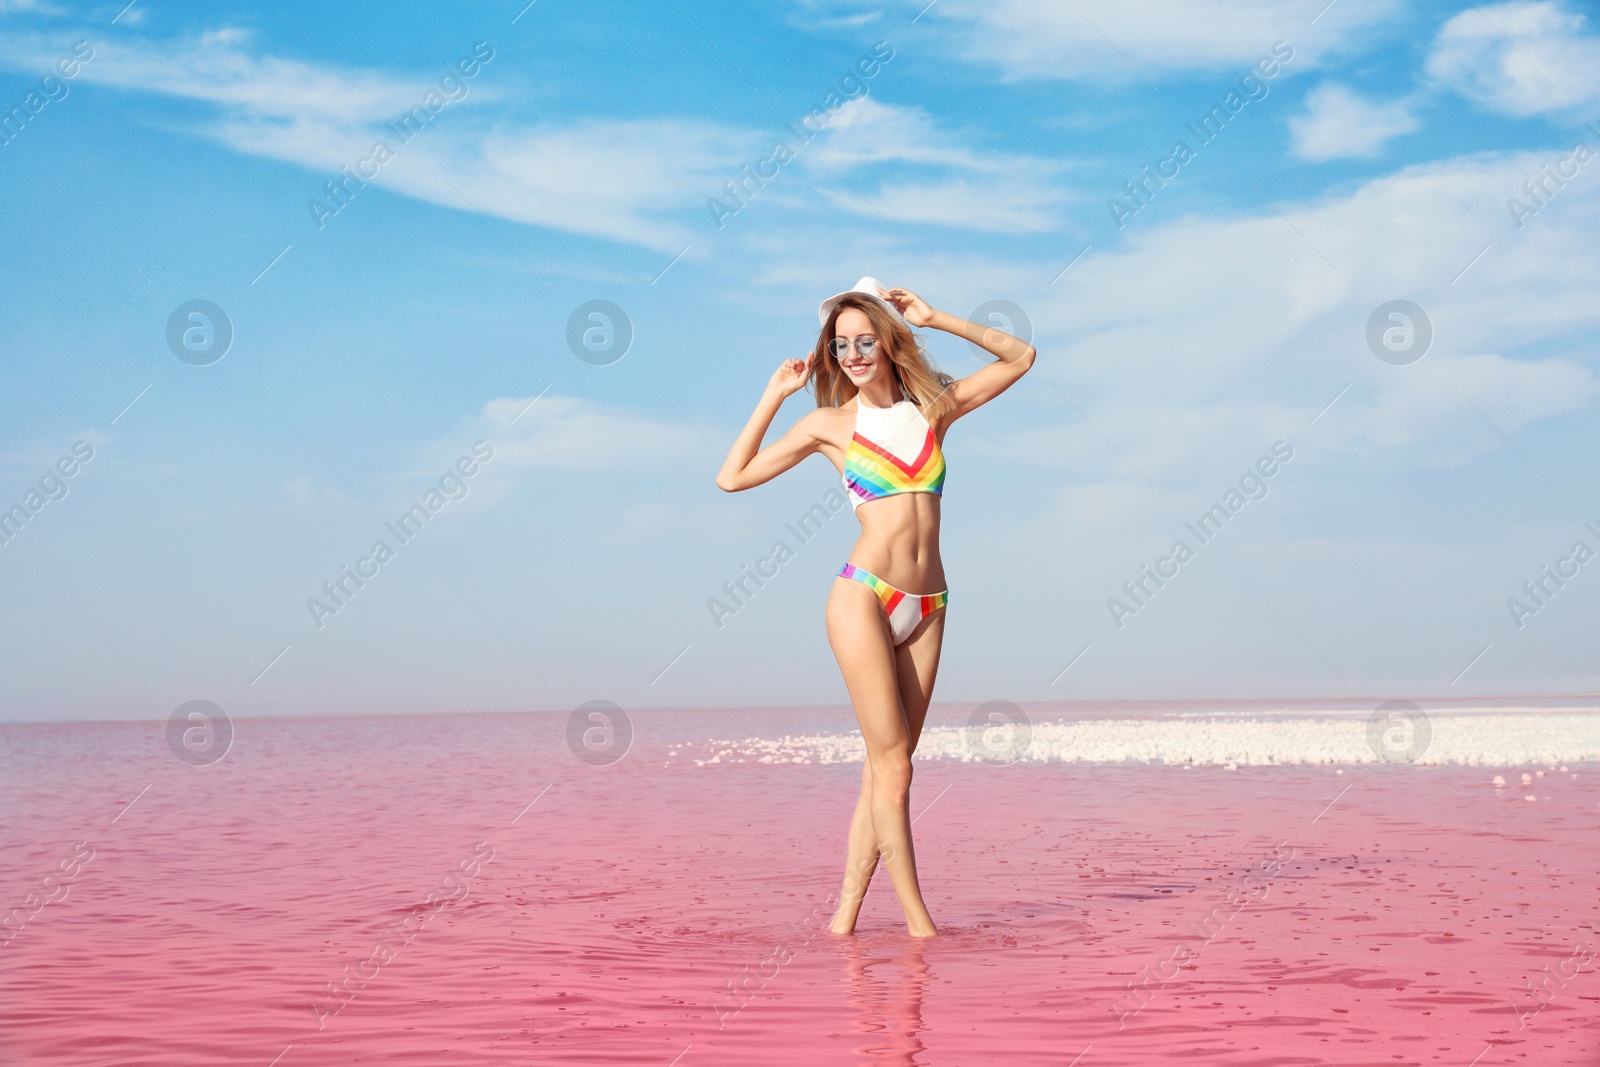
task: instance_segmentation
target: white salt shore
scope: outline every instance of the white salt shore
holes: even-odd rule
[[[1539,766],[1600,760],[1600,709],[1561,711],[1501,709],[1426,713],[1426,723],[1382,737],[1385,726],[1370,727],[1367,717],[1231,717],[1050,721],[988,727],[936,726],[925,729],[914,758],[920,760],[1134,763],[1217,765],[1367,764],[1388,762],[1498,767]],[[673,755],[701,765],[735,763],[843,763],[863,761],[866,752],[860,734],[854,732],[710,741],[679,747]]]

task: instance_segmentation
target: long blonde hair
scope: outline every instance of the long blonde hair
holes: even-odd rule
[[[951,408],[953,401],[947,390],[953,379],[931,365],[923,348],[910,328],[891,314],[879,303],[866,297],[849,294],[839,300],[822,326],[808,383],[816,397],[818,407],[840,407],[859,392],[831,355],[831,343],[835,336],[837,318],[845,308],[855,308],[867,315],[878,341],[889,357],[891,371],[906,397],[919,407],[930,425],[935,425]]]

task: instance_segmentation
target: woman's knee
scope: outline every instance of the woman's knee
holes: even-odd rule
[[[874,755],[870,754],[868,771],[872,791],[877,794],[903,799],[909,792],[913,772],[911,758],[908,749],[897,747]]]

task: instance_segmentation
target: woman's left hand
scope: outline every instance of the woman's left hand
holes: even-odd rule
[[[911,325],[921,327],[929,326],[933,320],[935,312],[922,298],[907,290],[899,288],[885,290],[880,287],[879,292],[882,297],[893,305]]]

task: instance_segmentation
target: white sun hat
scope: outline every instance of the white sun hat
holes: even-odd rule
[[[909,330],[911,325],[894,306],[880,296],[878,291],[881,286],[876,278],[868,276],[860,279],[852,289],[835,295],[823,301],[819,306],[819,324],[825,325],[835,305],[843,298],[850,295],[864,296],[882,306],[893,318],[897,320]]]

